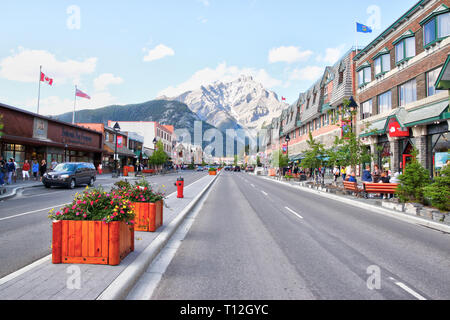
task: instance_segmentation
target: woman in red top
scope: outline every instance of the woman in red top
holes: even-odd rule
[[[30,163],[29,165],[28,160],[25,160],[22,170],[23,178],[24,182],[25,181],[27,177],[29,181],[30,178],[29,173],[30,167]]]

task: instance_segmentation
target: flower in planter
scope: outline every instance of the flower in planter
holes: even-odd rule
[[[155,192],[147,181],[143,179],[142,181],[136,182],[134,186],[130,184],[126,185],[122,185],[122,186],[115,190],[119,196],[132,202],[154,203],[164,199],[165,198],[165,194],[161,192]]]
[[[97,188],[95,189],[86,189],[82,194],[77,194],[72,203],[62,208],[55,213],[53,209],[49,213],[49,218],[55,220],[73,220],[96,221],[110,222],[115,221],[123,221],[128,223],[129,225],[134,218],[134,212],[130,200],[120,196],[116,190],[108,194],[101,189]],[[113,207],[118,207],[122,208],[120,212],[114,214]]]

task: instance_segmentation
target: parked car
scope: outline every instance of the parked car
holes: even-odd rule
[[[57,165],[53,170],[48,172],[44,174],[42,181],[45,187],[49,188],[52,186],[60,186],[67,187],[71,189],[75,188],[78,185],[82,185],[86,184],[90,186],[93,186],[96,179],[96,169],[92,163],[80,163],[62,163]]]
[[[196,170],[197,171],[203,171],[203,167],[199,166],[198,166]]]
[[[233,168],[230,166],[225,166],[224,169],[226,171],[233,171]]]
[[[240,172],[241,170],[242,169],[238,166],[235,166],[234,169],[235,172]]]
[[[257,167],[256,169],[255,167],[254,173],[257,175],[263,175],[264,173],[264,168],[262,167]]]
[[[249,172],[253,172],[254,171],[254,167],[253,166],[249,166],[245,168],[247,169],[244,171]]]

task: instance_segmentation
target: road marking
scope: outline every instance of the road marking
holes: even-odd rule
[[[268,194],[266,192],[262,191],[261,192],[266,196],[268,196]]]
[[[255,185],[253,184],[250,185],[253,187],[255,187]]]
[[[395,284],[413,296],[419,300],[427,300],[427,299],[403,283],[398,281],[395,279],[391,277],[388,278],[393,281],[394,281]]]
[[[31,214],[36,213],[42,211],[49,210],[58,207],[62,207],[66,205],[73,203],[71,202],[63,204],[60,205],[57,205],[50,207],[37,210],[27,212],[11,216],[2,218],[0,218],[0,221],[11,219],[17,217]]]
[[[296,216],[301,219],[305,219],[304,218],[294,211],[288,207],[285,207],[285,209],[286,209],[290,212]]]

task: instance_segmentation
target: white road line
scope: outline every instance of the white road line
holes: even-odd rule
[[[285,207],[286,211],[287,210],[296,216],[301,219],[305,219],[304,218],[294,211],[288,207]]]
[[[17,217],[31,214],[36,213],[42,211],[49,210],[58,207],[62,207],[68,204],[70,204],[73,202],[68,202],[70,203],[60,204],[62,205],[57,205],[50,207],[36,210],[23,213],[7,217],[1,218],[0,217],[0,221],[11,219]]]
[[[253,184],[250,185],[253,187],[255,187],[255,185]]]
[[[268,194],[266,192],[262,191],[261,192],[266,196],[268,196]]]
[[[403,283],[398,281],[395,279],[391,277],[389,277],[390,280],[394,281],[395,284],[413,296],[419,300],[427,300],[427,299],[418,293],[413,290]]]

